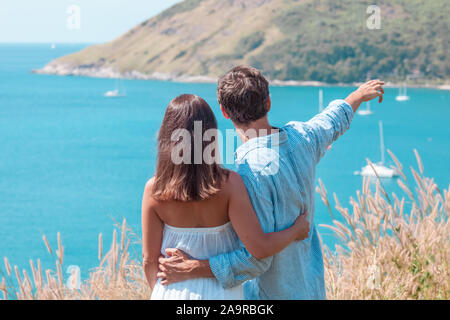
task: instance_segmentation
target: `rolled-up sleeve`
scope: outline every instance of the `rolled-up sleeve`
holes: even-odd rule
[[[307,137],[310,142],[316,157],[317,162],[321,159],[328,149],[331,144],[340,137],[343,133],[349,129],[354,113],[352,107],[344,100],[333,100],[326,109],[305,123],[297,122],[290,122],[289,124],[303,132]]]
[[[272,262],[272,257],[259,260],[252,256],[246,249],[241,241],[239,241],[240,247],[234,251],[216,256],[209,259],[210,267],[217,280],[225,289],[233,287],[255,278],[261,275],[268,270]],[[246,186],[250,199],[263,229],[265,233],[274,232],[275,224],[273,212],[273,206],[271,198],[271,190],[265,190],[269,188],[267,181],[262,181],[248,173],[247,164],[239,167],[238,172],[241,176]],[[271,177],[266,177],[262,180],[269,179]]]
[[[225,289],[234,287],[244,282],[255,278],[267,271],[270,266],[272,261],[272,257],[261,260],[254,258],[245,248],[241,243],[241,248],[232,252],[216,256],[209,260],[211,270],[218,281]]]

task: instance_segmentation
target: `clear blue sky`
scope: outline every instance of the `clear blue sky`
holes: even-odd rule
[[[57,43],[63,42],[67,43],[80,42],[105,42],[113,39],[140,23],[181,0],[2,0],[0,6],[0,42],[53,42]],[[70,17],[66,10],[73,4],[80,8],[80,29],[70,30],[67,26],[67,22]]]

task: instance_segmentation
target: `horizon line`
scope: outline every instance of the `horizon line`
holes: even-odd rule
[[[31,42],[23,41],[1,41],[0,39],[0,44],[101,44],[106,42],[100,42],[82,41],[65,42],[43,41],[29,41]]]

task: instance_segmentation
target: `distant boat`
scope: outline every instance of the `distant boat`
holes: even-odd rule
[[[106,97],[116,97],[120,96],[119,93],[119,91],[117,90],[109,90],[111,91],[107,91],[104,95]]]
[[[323,109],[323,90],[321,89],[319,89],[319,113],[323,111],[324,107]]]
[[[406,84],[403,84],[402,87],[399,88],[399,93],[396,97],[396,101],[402,102],[400,101],[406,101],[410,99],[408,95],[407,97],[407,89]]]
[[[113,90],[107,91],[105,94],[104,92],[104,97],[122,97],[126,96],[125,90],[121,90],[121,79],[116,79],[116,83],[115,84],[116,88]]]
[[[357,174],[364,176],[373,177],[377,176],[381,178],[392,178],[398,176],[397,171],[391,168],[384,166],[385,158],[383,127],[382,121],[379,121],[380,139],[381,162],[377,163],[378,164],[373,164],[373,168],[369,164],[363,167],[360,172],[354,172]]]
[[[55,49],[56,47],[56,46],[53,42],[51,45],[51,49]]]
[[[358,114],[364,116],[373,114],[373,113],[370,108],[370,101],[367,101],[366,104],[366,109],[362,109],[357,112]]]

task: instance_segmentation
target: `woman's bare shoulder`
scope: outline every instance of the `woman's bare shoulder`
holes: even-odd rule
[[[238,194],[244,190],[245,190],[245,186],[241,177],[237,172],[233,171],[229,171],[228,180],[227,178],[224,184],[224,190],[227,194],[232,195]]]
[[[149,207],[155,207],[158,205],[158,201],[152,196],[153,182],[154,184],[155,177],[151,177],[146,183],[144,190],[144,198],[146,201]]]
[[[146,183],[145,187],[145,191],[151,192],[152,188],[155,178],[154,175],[153,177],[149,179]]]

